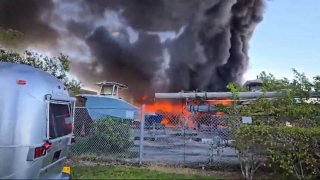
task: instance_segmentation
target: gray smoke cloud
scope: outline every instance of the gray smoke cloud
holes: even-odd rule
[[[228,82],[240,83],[249,63],[248,51],[250,39],[257,24],[263,20],[264,0],[190,0],[186,1],[174,0],[86,0],[54,0],[50,1],[24,0],[0,0],[0,26],[17,29],[25,33],[24,46],[34,47],[55,53],[62,52],[70,56],[72,61],[72,71],[86,85],[91,85],[95,82],[103,80],[116,81],[127,84],[131,95],[138,99],[147,94],[152,95],[156,91],[168,91],[173,92],[184,90],[224,91]]]

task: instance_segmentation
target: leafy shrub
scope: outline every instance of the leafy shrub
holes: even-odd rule
[[[71,150],[72,154],[75,154],[76,155],[88,153],[90,150],[90,148],[88,148],[88,137],[76,137],[75,140],[76,140],[76,144],[75,144],[71,146]]]
[[[131,147],[133,146],[133,139],[130,135],[130,123],[120,120],[110,118],[102,119],[92,124],[92,128],[88,137],[78,138],[76,144],[72,148],[73,152],[77,154],[88,153],[102,154],[111,153],[118,153],[127,151]]]
[[[259,126],[241,126],[237,134],[236,141],[236,145],[240,152],[240,154],[245,152],[247,157],[254,155],[265,155],[268,159],[269,166],[275,169],[279,168],[284,171],[287,176],[294,176],[299,179],[310,179],[319,177],[320,173],[320,128],[309,128],[287,127],[283,126],[281,127]],[[253,159],[256,164],[258,159]]]
[[[264,126],[259,126],[258,131],[253,127],[258,127],[256,126],[241,126],[235,137],[235,145],[238,150],[238,154],[240,162],[242,174],[245,179],[253,179],[254,174],[258,169],[260,167],[265,164],[267,157],[267,145],[265,139],[263,139],[269,137],[267,133],[265,131],[266,127]],[[262,135],[264,138],[260,138]]]
[[[285,78],[278,80],[271,74],[261,73],[257,78],[263,82],[262,92],[276,92],[272,98],[266,98],[263,94],[259,97],[240,105],[234,104],[230,107],[221,109],[229,115],[238,116],[248,116],[252,117],[252,126],[245,126],[241,127],[236,137],[236,145],[239,151],[239,157],[241,164],[243,174],[246,179],[252,178],[254,171],[266,162],[275,169],[281,169],[285,172],[287,176],[294,176],[299,179],[304,179],[317,178],[319,175],[319,137],[320,113],[319,109],[320,101],[320,76],[315,76],[313,82],[308,79],[304,73],[300,73],[293,68],[294,78],[291,80]],[[235,101],[241,100],[239,94],[243,89],[231,83],[227,87],[232,93],[231,99]],[[294,127],[286,127],[285,124]]]

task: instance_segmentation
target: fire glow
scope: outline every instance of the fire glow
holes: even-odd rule
[[[145,114],[154,114],[159,115],[163,117],[161,124],[169,128],[174,127],[178,125],[177,123],[178,121],[182,121],[184,117],[189,117],[192,115],[191,112],[186,109],[185,105],[209,105],[213,106],[216,105],[231,106],[234,102],[230,100],[218,100],[198,101],[194,101],[186,103],[187,102],[176,100],[158,100],[156,101],[150,104],[150,102],[145,104]],[[194,122],[189,121],[184,125],[186,125],[190,128],[195,128]],[[224,115],[224,113],[222,112],[210,112],[211,115]],[[197,121],[198,114],[203,113],[199,112],[193,117],[195,118],[186,118],[189,119],[193,119]],[[141,99],[145,102],[149,99],[146,95]]]

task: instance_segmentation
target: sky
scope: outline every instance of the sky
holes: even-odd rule
[[[249,51],[250,63],[248,71],[245,75],[245,79],[255,79],[258,74],[262,71],[274,74],[278,78],[286,77],[290,79],[293,77],[292,68],[296,69],[300,72],[304,72],[310,79],[316,75],[320,75],[320,0],[270,0],[267,4],[263,21],[258,25],[250,42],[250,47]]]

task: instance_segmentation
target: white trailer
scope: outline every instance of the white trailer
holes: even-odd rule
[[[66,161],[70,146],[73,142],[73,108],[75,99],[69,96],[68,92],[63,83],[53,76],[45,72],[26,65],[7,63],[0,63],[0,179],[35,179],[39,178],[44,179],[58,178],[61,179],[63,175],[62,170]]]

